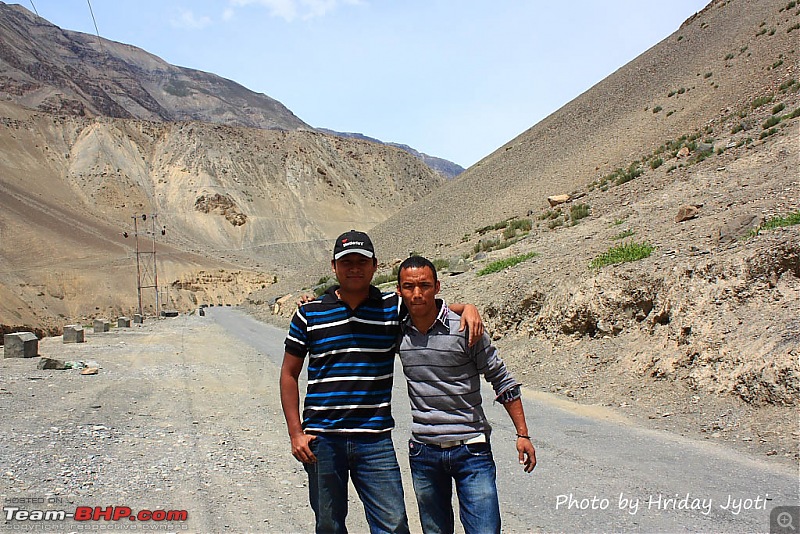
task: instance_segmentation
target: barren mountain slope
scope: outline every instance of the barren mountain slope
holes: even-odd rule
[[[797,7],[787,10],[785,0],[727,0],[711,2],[708,7],[682,25],[676,32],[460,175],[455,181],[397,215],[375,230],[386,256],[402,254],[409,249],[428,250],[436,243],[456,244],[464,234],[507,217],[525,215],[530,209],[537,212],[547,206],[546,196],[586,190],[588,184],[647,155],[666,142],[703,129],[710,121],[748,109],[755,97],[774,94],[780,84],[798,76],[799,32],[789,30],[800,21]],[[436,231],[421,231],[416,223],[432,212],[449,224],[436,224]],[[713,136],[724,144],[727,132],[716,130]]]
[[[63,30],[18,5],[10,5],[0,2],[0,95],[9,100],[30,108],[66,114],[170,121],[195,120],[247,127],[291,129],[310,128],[279,102],[217,75],[171,65],[161,59],[138,48],[78,32]]]
[[[404,150],[312,132],[248,129],[198,123],[168,123],[102,118],[92,119],[35,112],[9,104],[0,104],[0,292],[0,324],[58,327],[90,316],[131,313],[136,305],[136,265],[133,215],[149,215],[149,221],[137,220],[142,250],[151,250],[153,231],[157,240],[162,304],[186,310],[200,302],[229,303],[294,271],[298,264],[320,262],[331,239],[342,231],[369,221],[376,223],[438,186],[444,180]]]

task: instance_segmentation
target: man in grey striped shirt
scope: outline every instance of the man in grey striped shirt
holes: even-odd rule
[[[466,533],[499,533],[501,524],[496,482],[496,470],[489,441],[491,427],[482,408],[480,385],[481,374],[492,385],[498,401],[504,405],[516,429],[519,460],[525,472],[531,472],[536,464],[535,450],[530,439],[521,400],[520,386],[510,374],[486,334],[470,348],[465,332],[459,332],[459,317],[451,312],[445,303],[435,298],[441,287],[434,266],[428,259],[413,255],[401,264],[398,275],[398,290],[409,313],[407,319],[401,324],[402,334],[399,351],[407,381],[412,413],[412,437],[409,441],[410,467],[424,533],[452,533],[454,529],[454,513],[451,505],[453,480],[459,497],[459,516]]]

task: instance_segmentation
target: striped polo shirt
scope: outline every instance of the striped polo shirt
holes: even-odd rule
[[[460,317],[450,311],[445,303],[437,299],[437,305],[441,306],[438,316],[428,332],[421,332],[414,327],[410,317],[406,317],[402,323],[402,336],[399,346],[399,352],[407,382],[412,414],[411,431],[414,439],[423,443],[435,444],[447,441],[467,439],[483,434],[490,435],[491,427],[482,407],[481,384],[481,375],[491,384],[498,398],[518,386],[486,334],[470,348],[468,344],[468,331],[459,332]]]
[[[303,428],[311,433],[376,433],[389,431],[395,426],[390,407],[394,360],[399,329],[399,296],[395,293],[384,293],[371,285],[368,298],[354,310],[338,298],[335,292],[338,287],[332,287],[319,299],[302,305],[293,316],[285,344],[285,351],[300,358],[308,357],[308,380],[303,412]]]

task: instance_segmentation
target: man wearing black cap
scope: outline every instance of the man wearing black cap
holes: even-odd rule
[[[370,284],[378,266],[374,248],[367,234],[352,230],[337,237],[331,265],[340,285],[329,288],[321,298],[300,307],[293,317],[285,344],[285,351],[280,380],[282,405],[295,458],[302,462],[309,476],[309,498],[316,517],[316,532],[346,532],[347,486],[350,476],[364,507],[371,533],[403,533],[409,531],[400,472],[391,437],[394,424],[390,406],[395,353],[399,330],[400,300],[397,293],[384,293]],[[469,326],[470,338],[479,337],[483,329],[475,306],[454,304],[450,308],[465,313],[461,323]],[[299,411],[299,376],[308,355],[308,380],[302,422]]]

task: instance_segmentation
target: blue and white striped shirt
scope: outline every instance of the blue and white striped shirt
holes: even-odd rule
[[[353,311],[335,295],[336,287],[331,288],[319,299],[301,306],[293,317],[285,344],[286,352],[301,358],[308,356],[308,380],[303,413],[303,429],[312,433],[376,433],[390,431],[394,426],[390,405],[393,380],[394,359],[399,328],[399,299],[397,293],[383,293],[372,285],[367,299]]]

